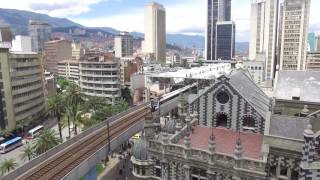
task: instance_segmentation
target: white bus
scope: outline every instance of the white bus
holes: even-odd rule
[[[28,135],[27,135],[26,139],[33,139],[40,134],[41,130],[43,130],[44,126],[40,125],[38,126],[37,126],[34,128],[28,131]]]
[[[8,141],[1,144],[0,147],[0,153],[5,153],[14,149],[22,145],[22,138],[20,137],[16,137]]]

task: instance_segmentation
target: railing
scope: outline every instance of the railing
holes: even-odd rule
[[[107,126],[108,122],[106,120],[86,130],[69,140],[63,143],[58,145],[37,157],[26,163],[21,166],[15,170],[6,175],[6,176],[2,177],[3,180],[10,180],[15,179],[26,172],[31,170],[36,166],[43,163],[44,162],[54,155],[62,151],[68,147],[93,133],[98,130],[102,128]],[[141,108],[149,106],[149,102],[148,102],[132,108],[124,112],[122,112],[109,118],[108,121],[111,123],[123,116],[124,116]]]

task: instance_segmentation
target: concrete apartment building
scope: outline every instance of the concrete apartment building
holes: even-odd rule
[[[117,36],[115,37],[114,41],[114,45],[115,57],[119,58],[123,57],[132,56],[133,54],[133,37],[127,32],[122,32]]]
[[[319,51],[317,52],[308,52],[307,55],[307,59],[306,70],[315,71],[320,71],[320,53]]]
[[[39,53],[44,51],[45,42],[49,41],[50,40],[51,32],[51,27],[47,22],[32,20],[31,21],[30,19],[28,28],[29,32],[29,36],[31,37],[32,47],[32,51],[35,52],[39,52]]]
[[[120,75],[121,87],[130,86],[131,82],[131,75],[137,72],[138,72],[139,68],[143,61],[138,58],[130,57],[125,57],[120,59]]]
[[[58,75],[72,81],[76,83],[79,83],[79,61],[69,60],[65,60],[63,61],[59,61],[58,64]]]
[[[165,8],[160,4],[153,2],[151,3],[150,3],[145,6],[144,19],[144,31],[145,35],[143,43],[143,49],[144,53],[149,54],[153,54],[155,59],[157,62],[165,64],[166,58],[166,15]]]
[[[38,54],[33,52],[9,52],[11,41],[11,33],[9,28],[1,27],[0,30],[1,37],[0,42],[1,76],[0,82],[1,88],[0,115],[0,125],[1,129],[8,128],[13,130],[18,122],[25,123],[34,120],[45,108],[43,78],[43,71],[40,59]]]
[[[249,60],[256,60],[262,53],[265,54],[266,59],[265,62],[265,72],[264,77],[266,80],[270,80],[274,79],[275,72],[275,68],[277,63],[276,58],[277,37],[278,29],[278,16],[279,0],[254,0],[251,5],[251,33],[249,55]]]
[[[112,59],[112,60],[104,56],[98,56],[94,57],[88,57],[84,59],[79,62],[80,86],[82,92],[87,95],[91,96],[95,96],[104,97],[111,101],[110,102],[120,98],[121,96],[120,78],[119,71],[119,62]]]
[[[310,0],[285,0],[283,3],[283,13],[282,26],[281,43],[280,66],[280,70],[303,70],[306,68],[307,38],[309,22],[310,6]]]
[[[58,63],[59,61],[68,60],[72,59],[72,53],[71,42],[66,40],[54,40],[45,43],[45,66],[46,70],[57,75],[58,73]]]

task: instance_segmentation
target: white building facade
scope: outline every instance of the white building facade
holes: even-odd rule
[[[32,52],[31,42],[31,38],[32,37],[28,36],[17,35],[12,41],[12,46],[10,50],[13,51],[17,51],[21,52],[19,51],[28,52]]]
[[[127,32],[122,32],[117,36],[115,37],[114,41],[114,45],[115,57],[120,58],[129,56],[133,55],[133,37]]]
[[[307,40],[307,36],[309,23],[310,5],[310,0],[285,0],[283,6],[282,32],[281,41],[280,69],[281,70],[304,70],[306,67]]]
[[[276,63],[276,47],[277,43],[278,23],[278,14],[279,0],[254,0],[251,5],[251,31],[249,55],[249,60],[256,60],[258,55],[259,54],[264,53],[266,57],[265,66],[265,76],[264,74],[266,80],[272,80],[274,76]]]
[[[165,63],[166,59],[166,15],[165,8],[161,5],[157,3],[153,2],[151,3],[150,3],[145,6],[144,21],[144,28],[145,36],[143,44],[143,49],[144,53],[150,54],[154,54],[154,57],[156,61],[163,63]]]

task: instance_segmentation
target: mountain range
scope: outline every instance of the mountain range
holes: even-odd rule
[[[104,31],[105,33],[114,34],[114,35],[119,33],[119,31],[113,28],[107,27],[86,27],[70,20],[66,18],[58,18],[49,16],[45,14],[36,13],[28,11],[19,10],[11,9],[6,9],[0,8],[0,24],[6,24],[10,26],[14,35],[28,35],[28,26],[29,20],[39,20],[48,22],[52,27],[54,31],[59,31],[59,29],[64,29],[68,27],[74,27],[86,29],[91,30],[95,30]],[[199,48],[204,48],[204,42],[205,40],[203,36],[196,35],[174,34],[166,34],[167,43],[185,48],[190,48],[194,47]],[[242,43],[236,43],[236,51],[242,52],[246,52],[248,48],[248,43],[244,42]],[[143,38],[143,33],[137,32],[132,32],[132,36]]]

